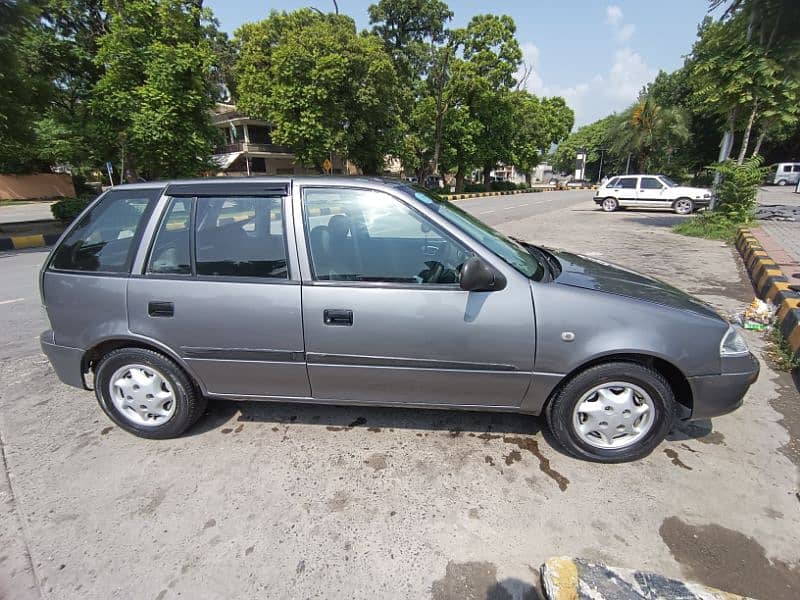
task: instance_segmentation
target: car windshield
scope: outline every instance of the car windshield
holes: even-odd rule
[[[672,180],[668,177],[660,174],[660,178],[667,186],[672,187],[677,187],[679,184]]]
[[[498,232],[468,213],[449,202],[438,198],[427,190],[415,187],[409,187],[404,189],[474,239],[486,247],[511,266],[533,280],[541,280],[546,272],[546,260],[541,262],[522,245]]]

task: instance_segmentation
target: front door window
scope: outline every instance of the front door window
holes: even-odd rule
[[[458,283],[462,265],[472,254],[467,248],[420,214],[392,196],[378,191],[342,188],[310,188],[305,190],[303,199],[304,221],[314,279],[324,281],[376,282],[427,285],[454,285]]]

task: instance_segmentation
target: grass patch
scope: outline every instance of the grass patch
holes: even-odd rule
[[[767,338],[770,344],[767,354],[777,369],[789,372],[800,368],[800,356],[795,356],[791,349],[788,342],[776,325],[768,333]]]
[[[18,200],[4,199],[0,199],[0,206],[13,205],[23,205],[32,204],[32,201],[26,200]]]
[[[734,220],[723,214],[707,211],[695,215],[674,226],[672,229],[676,233],[688,236],[719,240],[725,241],[730,243],[734,242],[739,228],[747,226],[750,222],[744,221]]]

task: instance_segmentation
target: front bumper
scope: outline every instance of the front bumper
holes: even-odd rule
[[[87,389],[83,377],[82,362],[85,351],[81,349],[57,345],[54,340],[54,334],[52,330],[47,330],[40,335],[40,342],[42,350],[49,360],[59,379],[65,384],[83,389]]]
[[[692,377],[688,378],[693,398],[693,407],[690,420],[705,419],[723,415],[732,412],[741,406],[745,395],[749,388],[756,380],[759,374],[760,366],[756,358],[750,352],[747,356],[722,358],[722,373],[717,375]]]

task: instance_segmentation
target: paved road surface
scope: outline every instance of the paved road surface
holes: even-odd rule
[[[47,201],[40,201],[38,202],[29,202],[18,204],[14,204],[0,205],[0,224],[6,223],[30,221],[43,220],[49,220],[53,218],[50,206],[54,203]]]
[[[456,201],[457,205],[492,226],[496,226],[506,222],[519,220],[536,215],[544,214],[582,204],[588,208],[596,206],[592,203],[593,190],[570,190],[564,191],[544,192],[481,198]]]

